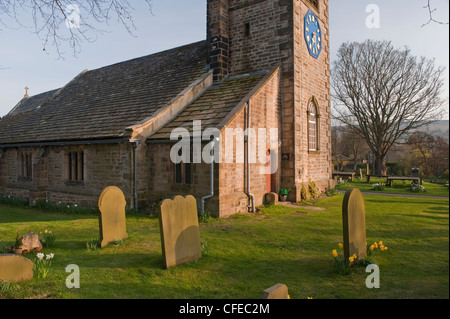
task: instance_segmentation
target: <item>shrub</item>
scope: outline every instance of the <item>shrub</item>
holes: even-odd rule
[[[301,195],[301,199],[304,201],[309,201],[311,198],[310,192],[309,191],[309,187],[307,186],[303,183],[302,182]]]
[[[316,186],[315,182],[310,179],[309,178],[308,188],[310,195],[312,199],[315,199],[320,197],[321,193],[317,186]]]

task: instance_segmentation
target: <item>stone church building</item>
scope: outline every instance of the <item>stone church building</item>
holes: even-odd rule
[[[146,209],[159,200],[177,195],[193,195],[199,200],[199,208],[221,218],[240,212],[247,212],[262,204],[266,193],[289,189],[289,201],[301,201],[301,183],[312,179],[322,191],[332,185],[331,175],[330,64],[328,0],[207,0],[207,40],[93,70],[85,70],[63,87],[34,96],[25,96],[7,115],[0,119],[0,194],[34,200],[44,200],[95,207],[102,190],[108,186],[117,186],[125,193],[128,208]],[[265,152],[267,161],[251,161],[256,151],[246,134],[240,142],[237,134],[234,143],[225,143],[226,129],[235,132],[264,129],[278,134],[257,144]],[[219,133],[214,154],[231,152],[233,160],[210,162],[192,160],[198,150],[204,150],[214,136],[207,138],[206,128]],[[180,142],[171,135],[180,130],[188,133],[188,156],[183,150],[183,162],[175,162],[170,154]],[[196,123],[201,123],[201,132],[196,127]]]

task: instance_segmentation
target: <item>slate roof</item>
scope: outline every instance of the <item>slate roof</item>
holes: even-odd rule
[[[15,115],[26,112],[33,111],[40,107],[54,95],[59,89],[55,89],[57,90],[54,90],[43,93],[33,96],[27,98],[23,98],[8,114],[9,115]]]
[[[168,104],[171,100],[202,75],[208,72],[206,68],[206,41],[196,43],[82,73],[61,89],[51,91],[23,100],[7,115],[0,120],[0,144],[70,141],[93,139],[111,139],[121,137],[126,129],[143,121],[159,109]]]
[[[186,128],[192,137],[193,120],[201,120],[202,130],[209,128],[216,128],[236,107],[258,84],[264,78],[268,72],[263,71],[255,73],[227,78],[218,84],[210,87],[196,100],[189,105],[173,120],[168,123],[149,138],[149,142],[152,140],[165,140],[170,139],[170,135],[173,129],[178,128]]]

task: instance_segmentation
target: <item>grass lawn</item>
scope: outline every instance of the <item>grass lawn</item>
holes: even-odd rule
[[[372,257],[380,268],[381,289],[368,289],[365,285],[367,274],[364,267],[355,267],[349,276],[339,276],[333,265],[332,251],[342,239],[341,206],[344,195],[336,195],[314,203],[327,210],[318,211],[280,206],[269,207],[254,215],[240,214],[227,219],[206,219],[199,224],[204,256],[200,260],[167,270],[163,269],[158,219],[132,214],[127,215],[128,240],[97,251],[89,251],[85,243],[100,236],[97,215],[48,213],[34,209],[0,206],[0,242],[13,244],[17,233],[39,232],[48,229],[56,236],[54,247],[43,252],[55,254],[49,277],[11,286],[0,294],[0,298],[111,299],[259,299],[263,290],[278,283],[287,284],[292,299],[313,299],[449,298],[449,201],[444,199],[393,197],[365,195],[368,244],[382,240],[389,249],[375,253]],[[66,276],[65,267],[73,263],[80,267],[81,288],[69,290],[65,285]],[[26,256],[33,259],[34,254]]]
[[[409,194],[431,196],[449,196],[449,187],[444,185],[437,184],[425,182],[423,182],[424,192],[411,192],[411,181],[393,181],[392,186],[385,185],[385,188],[379,193],[388,193],[408,195]],[[376,178],[372,178],[370,183],[367,183],[365,179],[361,180],[359,178],[355,178],[354,182],[346,182],[337,186],[336,189],[339,190],[347,190],[353,188],[358,188],[364,192],[373,192],[372,185],[378,183],[382,184],[386,184],[386,179]]]

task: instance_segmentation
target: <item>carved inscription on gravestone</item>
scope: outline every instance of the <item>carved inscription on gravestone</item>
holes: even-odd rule
[[[352,189],[347,191],[344,197],[342,211],[343,223],[344,255],[346,259],[356,254],[358,258],[363,258],[367,257],[366,242],[366,229],[365,206],[363,195],[359,189]]]
[[[184,196],[177,196],[173,199],[168,199],[164,200],[161,205],[160,227],[162,250],[165,267],[168,268],[201,258],[202,257],[197,208],[197,204],[196,199],[192,196],[182,197]]]
[[[112,186],[106,188],[100,195],[98,204],[100,212],[100,245],[102,248],[113,242],[129,238],[126,229],[126,218],[125,213],[126,201],[123,192],[117,187]]]

